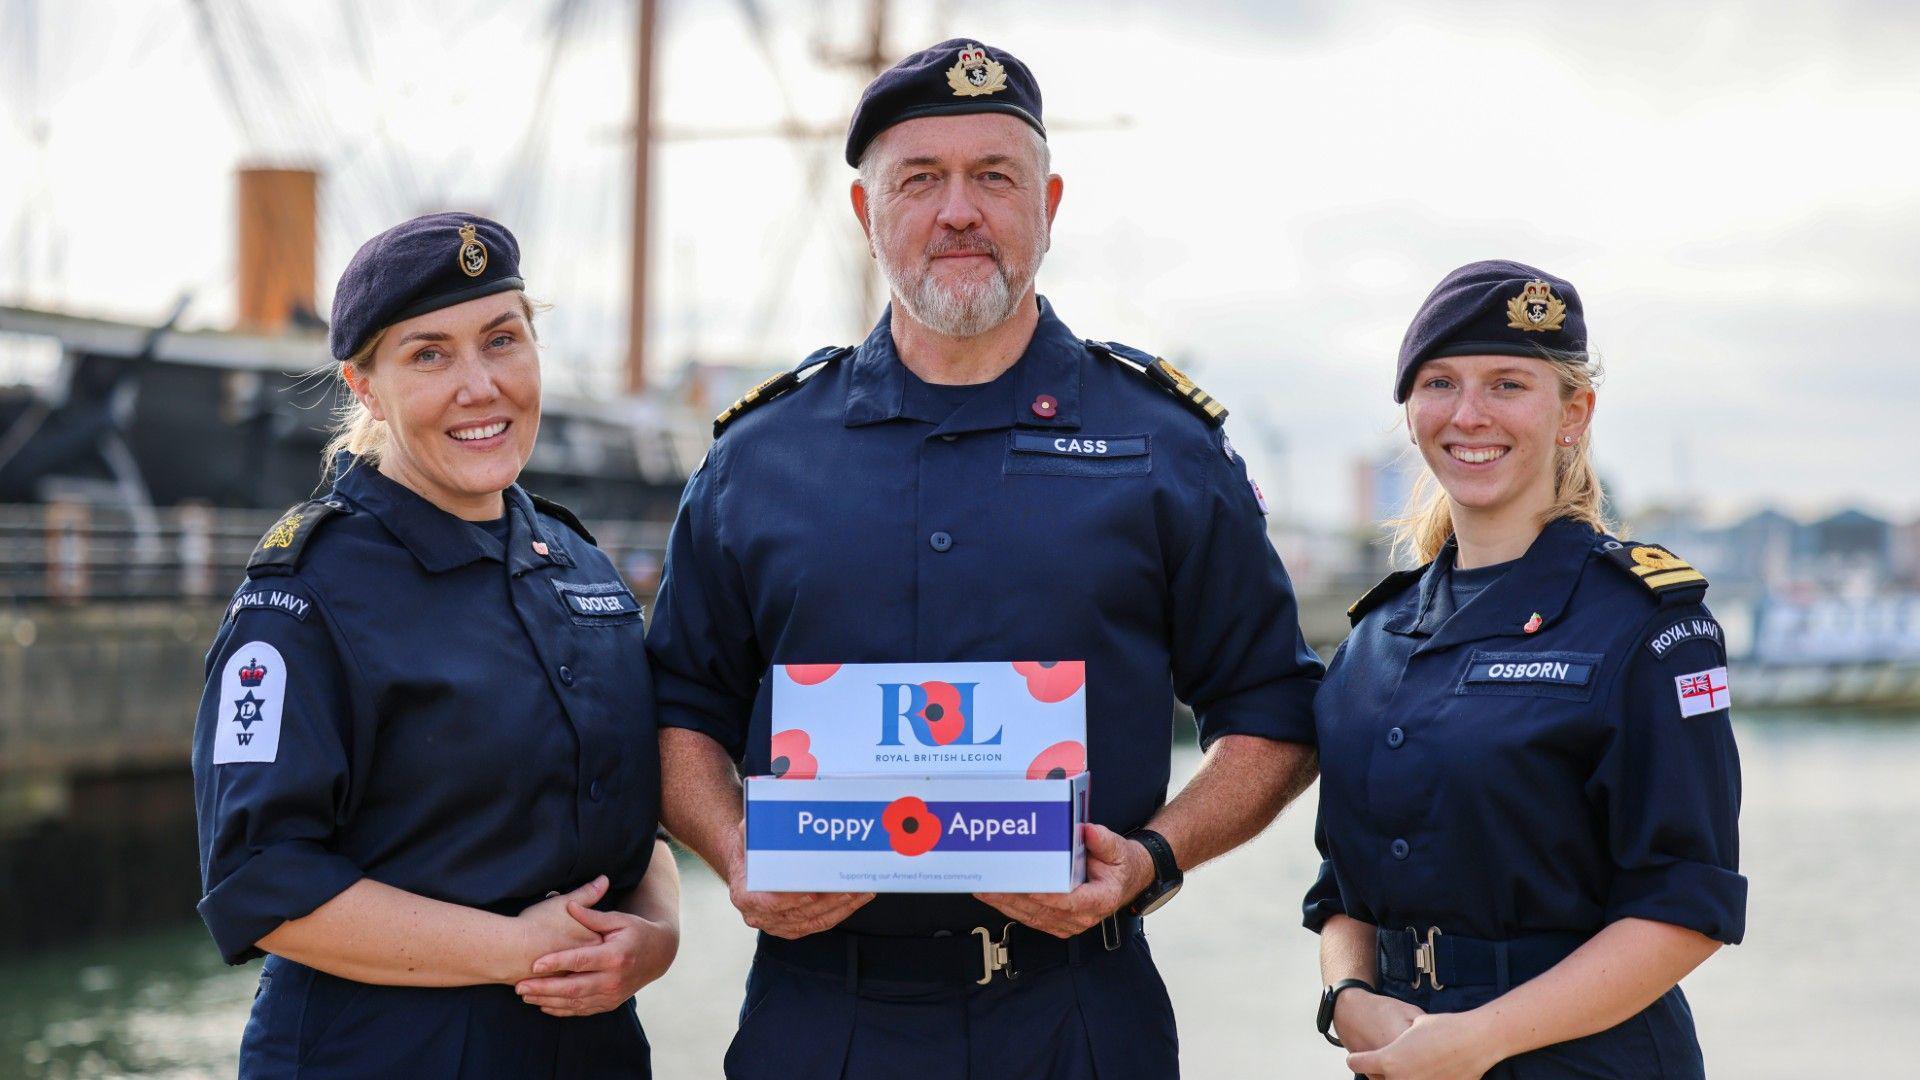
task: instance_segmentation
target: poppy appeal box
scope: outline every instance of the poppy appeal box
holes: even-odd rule
[[[757,891],[1067,892],[1085,878],[1081,826],[1087,819],[1084,663],[1063,661],[809,665],[778,665],[773,671],[771,774],[746,779],[747,888]]]

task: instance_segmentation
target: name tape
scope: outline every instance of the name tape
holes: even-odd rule
[[[1016,451],[1077,457],[1100,458],[1138,457],[1148,455],[1148,437],[1144,435],[1126,436],[1055,435],[1028,432],[1014,432],[1012,438],[1012,448]]]

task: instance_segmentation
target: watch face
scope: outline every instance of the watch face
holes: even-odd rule
[[[1182,887],[1182,883],[1176,883],[1169,885],[1165,890],[1139,906],[1137,914],[1144,916],[1152,913],[1162,907],[1176,895]]]

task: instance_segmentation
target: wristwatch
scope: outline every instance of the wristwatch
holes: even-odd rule
[[[1362,979],[1348,978],[1337,982],[1326,987],[1323,991],[1316,1019],[1318,1031],[1334,1046],[1344,1048],[1344,1044],[1331,1031],[1336,1000],[1341,993],[1350,989],[1362,989],[1370,993],[1377,993],[1376,988],[1370,983]]]
[[[1129,910],[1135,916],[1145,916],[1161,908],[1178,893],[1183,883],[1183,874],[1176,862],[1171,847],[1162,835],[1149,829],[1141,828],[1127,834],[1127,839],[1138,842],[1144,846],[1152,858],[1156,879],[1133,900]]]

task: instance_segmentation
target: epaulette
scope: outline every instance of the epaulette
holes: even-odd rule
[[[1695,601],[1707,589],[1707,579],[1687,562],[1660,545],[1622,542],[1611,537],[1603,537],[1596,550],[1609,562],[1632,575],[1664,605]]]
[[[803,381],[802,375],[810,369],[837,359],[854,351],[854,346],[834,346],[820,349],[811,354],[794,369],[774,375],[755,386],[716,416],[713,425],[713,435],[717,440],[728,425],[741,415],[792,390]]]
[[[1347,612],[1351,625],[1357,626],[1358,622],[1370,611],[1403,591],[1410,585],[1416,582],[1425,574],[1427,566],[1414,569],[1392,572],[1348,607]]]
[[[597,544],[597,540],[569,508],[532,492],[528,492],[528,497],[537,510],[561,521],[582,537],[590,544]]]
[[[1122,344],[1085,339],[1085,344],[1096,351],[1123,362],[1128,367],[1136,366],[1154,383],[1171,393],[1215,428],[1223,426],[1229,411],[1218,401],[1201,389],[1182,371],[1167,361]]]
[[[249,558],[246,569],[248,576],[291,574],[297,569],[304,548],[323,522],[334,515],[349,512],[344,501],[332,496],[296,504],[284,513],[261,539]]]

